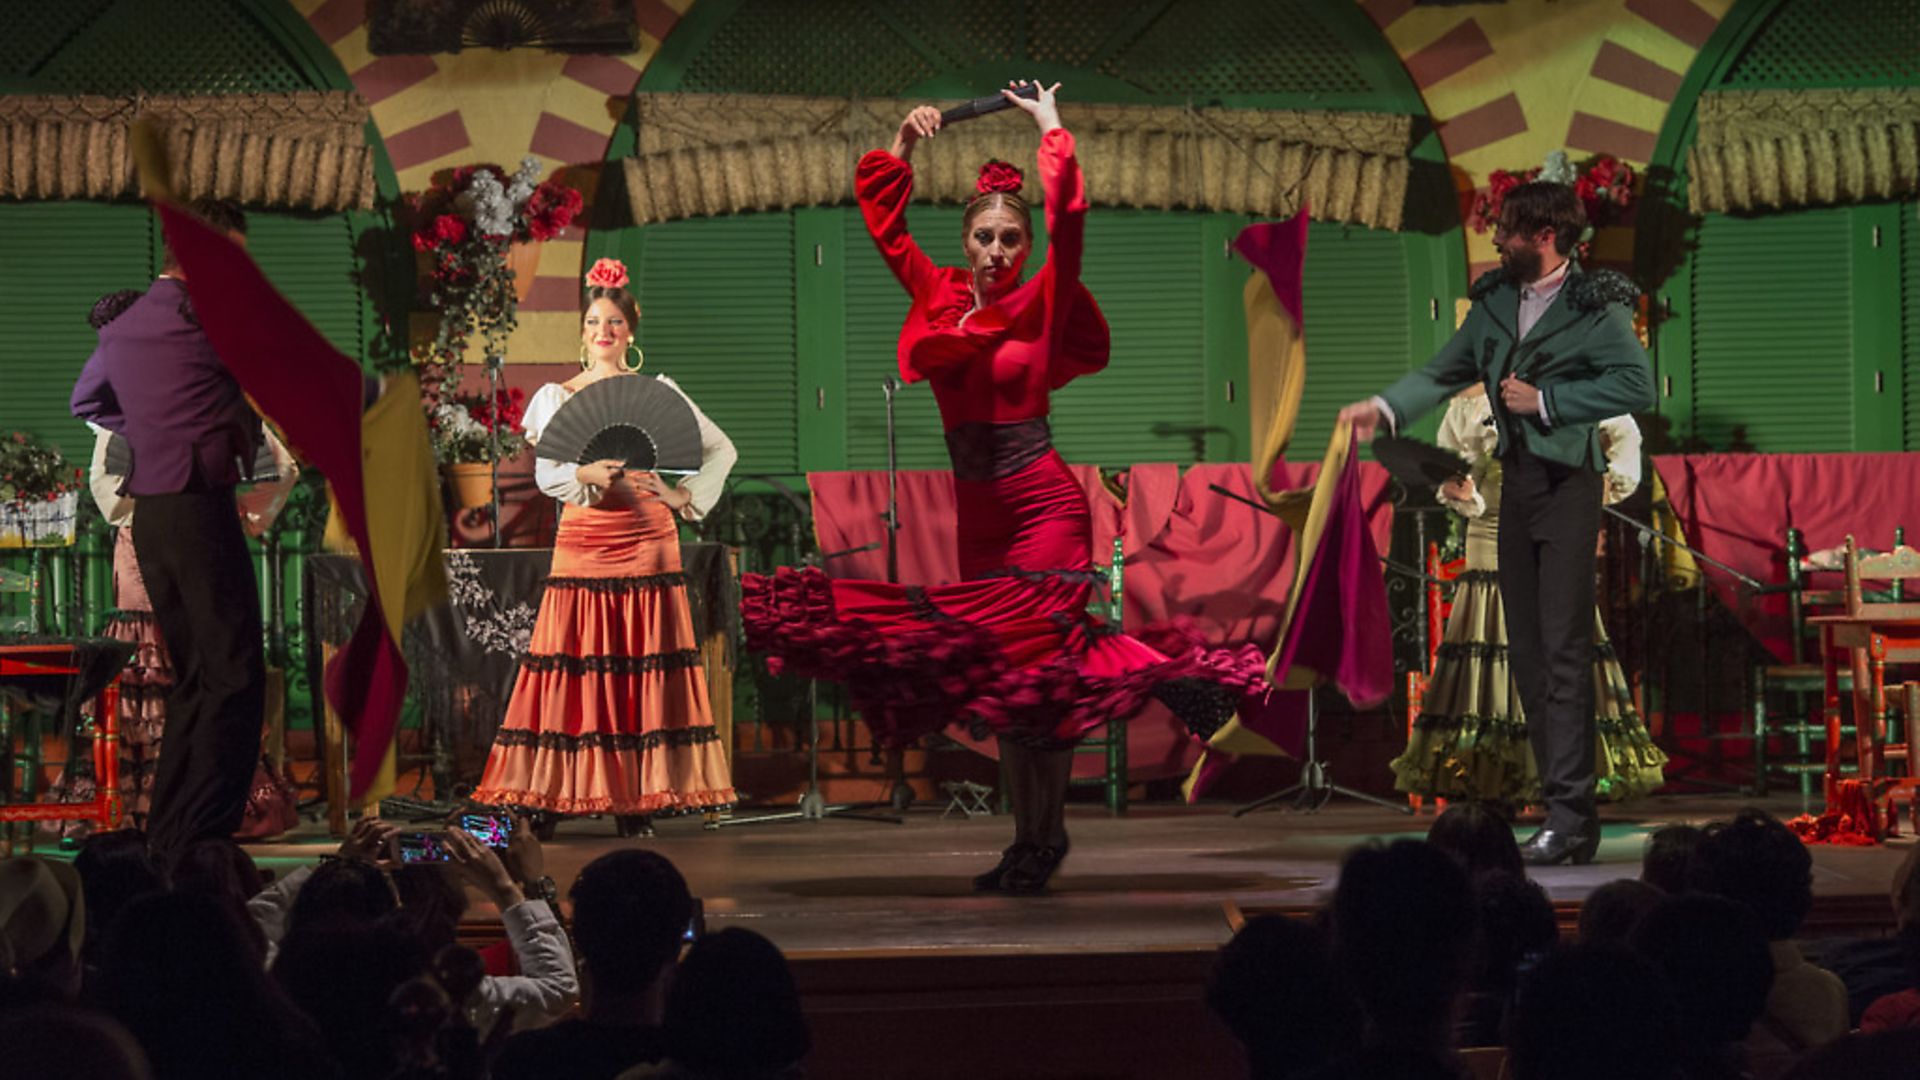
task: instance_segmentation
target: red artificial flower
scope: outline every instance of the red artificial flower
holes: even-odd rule
[[[451,214],[442,214],[433,221],[433,234],[436,241],[447,246],[455,246],[465,241],[468,235],[468,227],[464,218]]]
[[[627,268],[618,260],[604,257],[595,262],[586,276],[586,283],[590,286],[609,288],[617,288],[627,286],[629,279]]]
[[[553,237],[570,225],[584,208],[584,199],[579,191],[548,180],[535,188],[526,205],[528,220],[527,231],[532,239],[544,241]]]
[[[996,193],[1019,193],[1024,182],[1024,175],[1019,168],[1009,163],[995,159],[987,162],[981,166],[976,184],[976,191],[981,194]]]

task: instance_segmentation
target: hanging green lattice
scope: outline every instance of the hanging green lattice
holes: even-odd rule
[[[939,74],[1030,63],[1038,67],[1091,69],[1137,88],[1143,100],[1203,101],[1287,98],[1303,104],[1337,98],[1339,107],[1393,108],[1398,88],[1375,84],[1352,57],[1352,48],[1333,27],[1341,20],[1363,19],[1356,10],[1316,0],[1265,0],[1247,5],[1208,0],[979,0],[964,4],[932,4],[911,0],[745,0],[687,67],[679,88],[690,91],[832,96],[897,96]]]
[[[1723,88],[1763,88],[1910,85],[1920,80],[1920,4],[1910,0],[1787,0],[1760,30],[1722,80]]]
[[[70,3],[12,4],[6,14],[7,21],[6,32],[0,35],[0,76],[27,81],[76,34],[112,4],[114,0],[76,0]]]
[[[729,19],[686,70],[681,89],[697,92],[722,92],[817,96],[889,96],[932,75],[935,69],[894,31],[877,21],[862,0],[811,0],[803,6],[776,0],[749,0]]]
[[[315,88],[292,57],[262,27],[247,0],[118,0],[78,30],[34,70],[19,72],[50,90],[115,96],[142,93],[190,94],[297,91]],[[20,8],[57,7],[62,5],[23,4]]]
[[[1188,97],[1200,101],[1263,95],[1361,95],[1376,91],[1354,61],[1351,48],[1325,25],[1325,5],[1317,0],[1265,0],[1256,4],[1227,4],[1200,1],[1174,4],[1101,68],[1156,95]]]

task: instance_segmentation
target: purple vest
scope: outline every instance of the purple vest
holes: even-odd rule
[[[161,278],[119,317],[100,329],[98,347],[83,368],[70,402],[73,415],[125,435],[134,459],[124,492],[133,496],[176,493],[194,486],[229,487],[241,480],[240,461],[253,462],[261,434],[258,418],[201,330],[185,311],[186,288],[179,280]]]

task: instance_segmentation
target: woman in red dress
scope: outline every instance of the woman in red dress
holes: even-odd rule
[[[1104,626],[1087,609],[1102,574],[1092,566],[1091,515],[1087,497],[1049,440],[1049,393],[1106,367],[1110,341],[1105,319],[1079,278],[1087,204],[1072,135],[1059,124],[1055,84],[1030,100],[1005,93],[1042,131],[1038,153],[1050,247],[1044,267],[1025,283],[1020,276],[1034,237],[1018,168],[989,161],[963,219],[964,268],[936,266],[907,232],[905,217],[914,177],[908,159],[916,143],[940,129],[939,110],[919,106],[904,119],[890,151],[871,150],[858,164],[855,192],[870,235],[913,301],[898,347],[899,372],[907,382],[929,381],[942,416],[955,482],[960,583],[922,588],[867,581],[831,581],[815,569],[745,579],[744,615],[749,644],[785,670],[843,681],[879,740],[898,745],[960,721],[997,734],[1015,817],[1015,839],[996,867],[973,880],[978,890],[1040,892],[1069,850],[1063,811],[1075,740],[1109,720],[1127,717],[1158,696],[1203,736],[1233,715],[1241,695],[1264,685],[1264,660],[1251,645],[1231,654],[1179,641],[1172,656]]]

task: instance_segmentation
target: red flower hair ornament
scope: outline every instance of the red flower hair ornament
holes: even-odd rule
[[[976,191],[979,196],[994,194],[1019,194],[1025,180],[1022,170],[1012,164],[995,159],[988,161],[981,166],[976,183]]]
[[[628,285],[629,277],[626,267],[618,260],[604,257],[597,260],[587,273],[585,280],[587,285],[592,287],[619,288]]]

